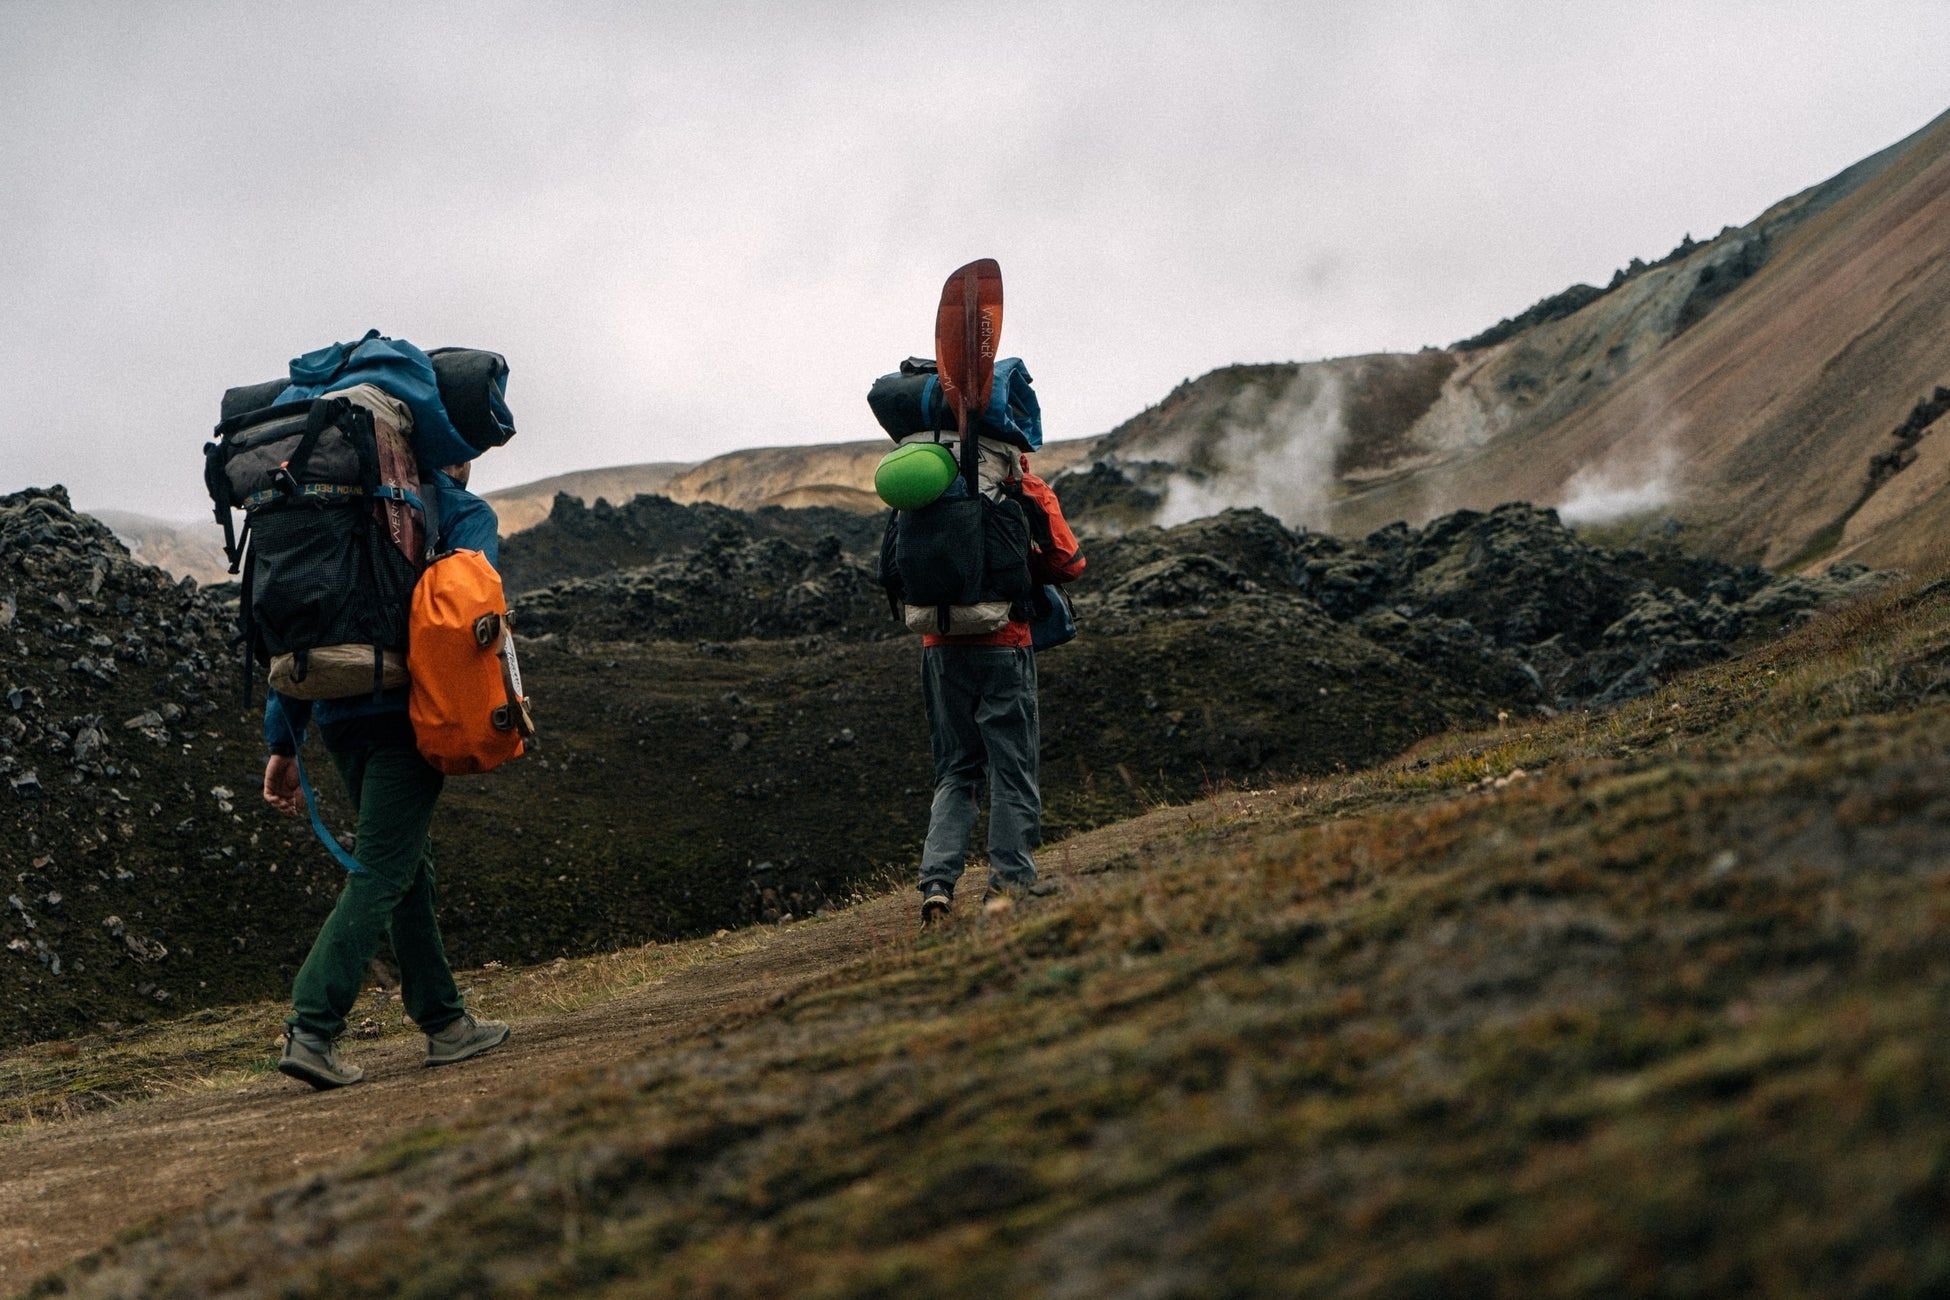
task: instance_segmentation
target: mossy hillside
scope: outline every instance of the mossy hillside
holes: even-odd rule
[[[1950,1068],[1937,1029],[1950,1005],[1946,824],[1950,822],[1950,582],[1893,592],[1610,713],[1436,739],[1383,768],[1268,791],[1219,793],[1077,841],[1066,894],[872,954],[742,1012],[679,1051],[539,1083],[514,1120],[425,1135],[291,1195],[244,1192],[110,1248],[41,1292],[88,1295],[109,1284],[213,1293],[222,1278],[288,1294],[1128,1294],[1928,1295],[1950,1285],[1950,1257],[1934,1228],[1950,1210]]]

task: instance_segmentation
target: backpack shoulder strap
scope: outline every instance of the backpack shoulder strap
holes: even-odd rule
[[[438,480],[438,470],[430,473],[422,472],[420,487],[420,504],[424,529],[424,551],[422,559],[423,564],[429,564],[442,549],[442,522],[439,501],[440,484]]]
[[[295,498],[299,493],[303,475],[310,459],[324,430],[336,425],[350,404],[343,397],[330,399],[318,398],[311,403],[304,433],[290,457],[273,475],[274,482],[287,496]]]

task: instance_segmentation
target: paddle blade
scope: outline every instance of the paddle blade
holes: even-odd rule
[[[944,395],[951,406],[979,411],[990,399],[1002,323],[1003,291],[1000,267],[994,259],[981,259],[957,269],[945,283],[937,317],[936,352]]]

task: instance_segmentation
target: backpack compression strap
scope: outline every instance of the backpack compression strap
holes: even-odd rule
[[[317,809],[315,795],[302,754],[302,746],[288,715],[280,711],[293,746],[293,755],[299,776],[300,785],[314,835],[348,873],[362,873],[367,869],[338,842],[325,825]]]
[[[227,487],[223,474],[224,449],[215,441],[205,445],[205,484],[212,501],[216,521],[223,530],[225,554],[231,574],[237,573],[239,560],[238,549],[232,521]]]

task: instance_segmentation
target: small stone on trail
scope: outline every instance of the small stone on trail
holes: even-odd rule
[[[1003,894],[999,894],[986,900],[983,906],[984,914],[990,916],[999,916],[1014,910],[1015,904],[1011,898]]]

